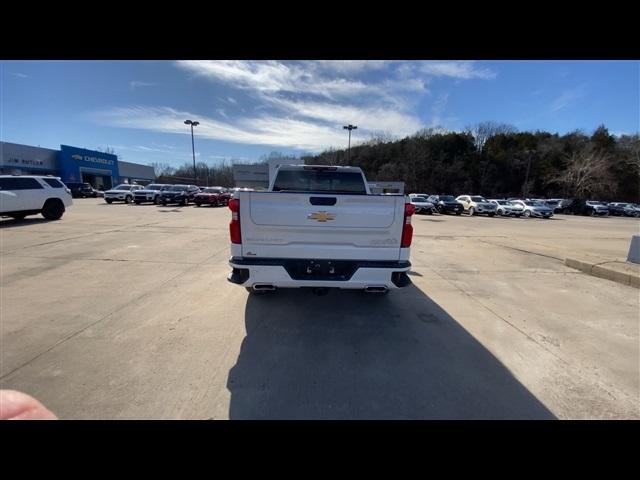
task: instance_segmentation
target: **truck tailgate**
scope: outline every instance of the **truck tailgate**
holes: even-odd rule
[[[239,195],[242,238],[242,255],[246,257],[371,260],[398,260],[404,219],[404,196],[295,193],[275,192],[243,192]]]

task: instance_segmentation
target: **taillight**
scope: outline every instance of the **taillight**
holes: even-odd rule
[[[405,248],[410,247],[412,241],[413,229],[411,222],[411,217],[415,212],[415,206],[409,203],[405,204],[404,213],[404,220],[402,233],[401,248]]]
[[[241,244],[240,212],[240,203],[239,199],[229,199],[228,206],[232,213],[231,221],[229,226],[230,230],[230,238],[232,243],[237,244]]]

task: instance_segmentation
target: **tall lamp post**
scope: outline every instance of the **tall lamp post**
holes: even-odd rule
[[[185,124],[190,125],[191,129],[192,145],[193,163],[194,173],[194,185],[197,185],[196,167],[195,158],[194,137],[193,131],[193,127],[199,125],[199,121],[185,120],[184,122]]]
[[[348,154],[348,163],[350,163],[350,147],[351,131],[358,128],[357,126],[349,124],[348,126],[343,126],[343,129],[345,129],[349,131]]]

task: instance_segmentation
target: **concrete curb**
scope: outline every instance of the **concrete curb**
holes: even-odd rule
[[[637,288],[640,288],[640,270],[636,271],[629,265],[624,262],[617,262],[613,261],[603,262],[599,262],[570,258],[566,258],[564,263],[568,267],[576,269],[593,276],[606,279]]]

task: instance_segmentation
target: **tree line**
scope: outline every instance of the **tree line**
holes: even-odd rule
[[[588,198],[609,201],[620,201],[640,203],[640,134],[613,136],[604,125],[589,134],[578,130],[562,135],[542,131],[522,132],[510,125],[491,122],[482,122],[461,132],[448,132],[438,128],[423,129],[406,138],[396,139],[387,134],[379,134],[365,143],[353,146],[349,155],[346,149],[330,149],[316,155],[301,156],[306,164],[349,165],[362,167],[369,181],[401,181],[405,183],[405,191],[435,194],[478,194],[490,197]],[[197,183],[202,186],[211,185],[233,187],[233,165],[237,161],[231,160],[211,165],[201,161],[196,164]],[[193,183],[193,164],[187,162],[180,167],[174,168],[167,164],[152,164],[159,183]],[[258,164],[273,158],[295,159],[278,152],[273,152],[260,158]]]
[[[553,134],[545,131],[521,132],[509,125],[490,122],[484,122],[459,132],[445,132],[438,128],[424,129],[411,136],[396,141],[383,136],[351,148],[350,156],[346,149],[325,151],[317,155],[304,157],[306,163],[360,166],[370,181],[401,181],[405,183],[405,191],[435,194],[478,194],[490,197],[503,197],[522,196],[548,198],[588,198],[610,201],[640,202],[640,136],[636,134],[617,137],[610,134],[606,126],[601,126],[589,135],[579,130],[563,135]]]

